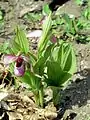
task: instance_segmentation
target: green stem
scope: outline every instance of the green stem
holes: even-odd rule
[[[28,52],[29,55],[33,57],[32,58],[36,61],[37,61],[37,57],[31,52]]]
[[[39,89],[39,98],[40,106],[43,107],[43,101],[44,97],[43,96],[43,87],[40,91]]]
[[[34,92],[35,103],[39,106],[39,98],[38,93]]]
[[[44,100],[43,95],[43,89],[42,88],[38,91],[34,92],[35,102],[38,106],[43,107],[43,98]]]
[[[60,101],[61,98],[60,93],[60,88],[56,87],[52,87],[51,89],[53,90],[53,101],[54,105],[58,105]]]

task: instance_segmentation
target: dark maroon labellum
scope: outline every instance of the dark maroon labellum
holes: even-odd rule
[[[19,57],[18,57],[16,61],[16,67],[21,67],[23,60],[24,62],[23,58]]]

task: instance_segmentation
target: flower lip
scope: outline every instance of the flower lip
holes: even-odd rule
[[[22,57],[19,56],[16,61],[16,67],[20,67],[22,65],[23,61],[24,61]]]
[[[24,61],[23,61],[20,67],[18,67],[16,66],[17,62],[15,65],[14,70],[14,74],[19,77],[23,76],[25,72],[25,65]]]

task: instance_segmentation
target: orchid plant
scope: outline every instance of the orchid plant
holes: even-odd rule
[[[12,73],[16,75],[16,78],[27,84],[28,84],[34,95],[36,104],[39,106],[43,107],[44,101],[44,89],[45,89],[44,85],[48,86],[46,87],[50,86],[53,91],[53,100],[57,105],[56,101],[60,100],[59,99],[58,95],[58,91],[65,82],[70,79],[70,78],[73,74],[75,72],[76,66],[76,60],[75,56],[74,51],[71,44],[69,43],[64,42],[61,40],[57,41],[59,40],[53,35],[52,34],[51,30],[52,26],[52,14],[50,10],[49,13],[49,14],[43,24],[42,33],[42,34],[38,43],[37,53],[35,56],[29,49],[29,43],[27,38],[24,32],[18,26],[16,30],[16,35],[14,39],[14,40],[11,41],[10,46],[9,53],[5,55],[4,56],[3,58],[4,64],[7,68],[8,64],[11,68],[11,64],[14,63],[12,71],[13,71]],[[54,96],[57,95],[56,97]]]

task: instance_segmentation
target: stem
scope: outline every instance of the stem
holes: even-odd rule
[[[60,94],[60,88],[54,87],[50,88],[53,90],[53,101],[54,105],[58,105],[60,102],[61,97]]]
[[[43,101],[44,97],[43,96],[43,87],[40,91],[39,89],[39,98],[40,106],[43,107]]]
[[[32,93],[34,93],[35,101],[35,102],[38,106],[43,107],[43,99],[44,101],[43,92],[43,88],[42,88],[38,91]]]
[[[76,20],[71,21],[73,22],[73,26],[74,26],[75,33],[79,32],[78,31],[75,21]]]
[[[33,54],[34,53],[28,52],[29,55],[33,57],[32,58],[36,61],[37,61],[37,57]]]
[[[39,100],[38,93],[34,92],[35,103],[39,106]]]

